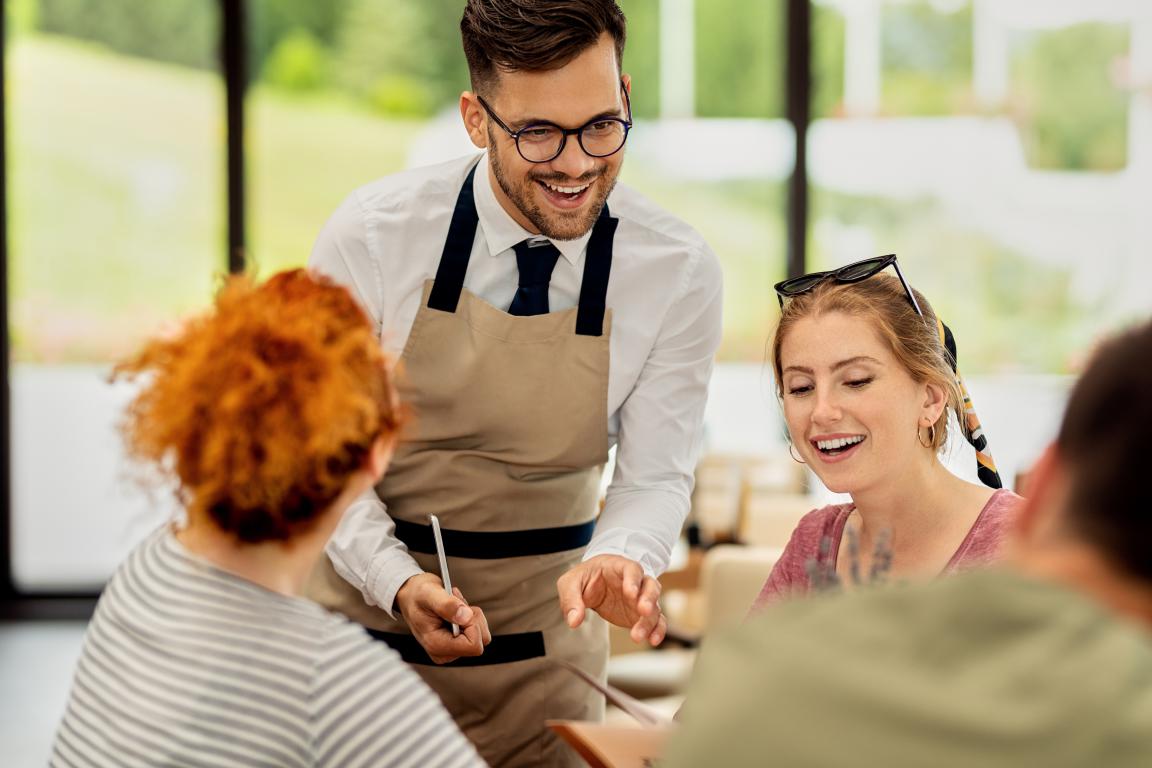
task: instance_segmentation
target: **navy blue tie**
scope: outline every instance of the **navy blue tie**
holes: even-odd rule
[[[549,310],[548,290],[550,278],[560,252],[550,241],[536,241],[526,240],[514,245],[519,273],[519,284],[515,295],[508,310],[510,315],[525,316],[547,314]]]

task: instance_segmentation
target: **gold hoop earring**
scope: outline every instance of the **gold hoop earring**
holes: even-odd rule
[[[926,444],[921,438],[921,431],[918,425],[917,434],[918,441],[924,448],[932,448],[935,443],[935,431],[934,424],[929,424],[929,440]]]
[[[794,445],[789,441],[789,452],[792,459],[796,462],[800,464],[805,464],[807,463],[797,456],[794,449]]]

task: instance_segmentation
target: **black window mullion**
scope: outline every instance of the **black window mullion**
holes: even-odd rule
[[[0,397],[0,437],[4,442],[4,451],[0,466],[0,602],[9,603],[15,594],[12,563],[11,534],[12,519],[11,502],[11,453],[9,359],[8,274],[7,185],[8,181],[6,159],[7,131],[6,70],[6,25],[7,7],[0,1],[0,187],[0,315],[3,319],[3,334],[0,340],[0,373],[3,383],[3,391]]]
[[[221,38],[221,63],[225,81],[227,136],[228,271],[236,274],[245,270],[246,225],[244,114],[245,99],[249,83],[247,61],[247,0],[220,0]]]
[[[811,118],[811,0],[787,0],[786,27],[787,33],[785,83],[787,117],[793,128],[795,140],[794,168],[789,181],[787,213],[787,276],[792,279],[807,272],[807,246],[809,197],[807,155],[808,130]]]

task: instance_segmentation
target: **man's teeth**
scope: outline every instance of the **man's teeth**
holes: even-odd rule
[[[853,437],[839,438],[828,440],[823,440],[817,441],[817,447],[821,450],[832,450],[841,448],[861,442],[865,438],[862,436],[851,436]]]
[[[585,185],[577,187],[563,187],[545,183],[545,185],[551,190],[560,193],[572,195],[577,194],[587,189],[589,185]]]

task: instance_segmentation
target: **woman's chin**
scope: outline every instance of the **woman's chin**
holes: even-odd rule
[[[852,494],[856,488],[856,484],[836,473],[823,473],[816,471],[815,474],[828,491],[839,494]]]

